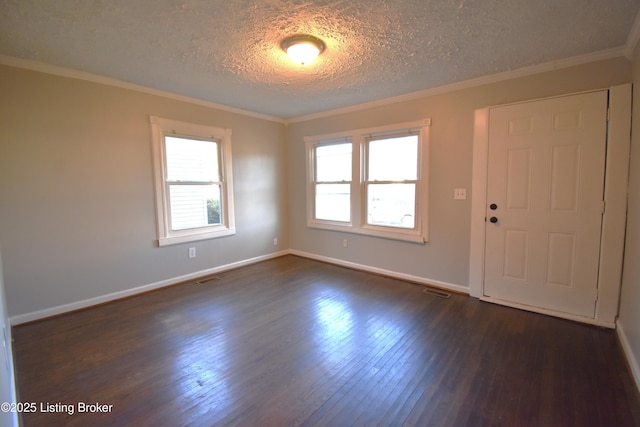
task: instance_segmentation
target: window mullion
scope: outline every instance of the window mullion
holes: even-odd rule
[[[420,181],[418,180],[369,180],[364,182],[367,184],[416,184]]]
[[[316,181],[313,183],[318,184],[349,184],[352,182],[350,181],[342,180],[340,181]]]
[[[192,181],[170,180],[166,180],[166,183],[170,185],[221,185],[224,183],[221,181]]]

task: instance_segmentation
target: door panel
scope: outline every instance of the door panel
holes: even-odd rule
[[[506,182],[507,188],[506,203],[506,207],[511,210],[517,209],[524,210],[529,210],[531,191],[531,167],[532,153],[530,149],[514,149],[508,151],[507,163],[507,173]]]
[[[528,254],[528,232],[523,230],[505,230],[505,236],[504,259],[504,266],[503,277],[511,279],[522,280],[526,280],[527,276]]]
[[[486,240],[484,294],[493,298],[583,316],[594,317],[597,290],[606,144],[607,91],[595,92],[494,108],[489,111],[489,139],[487,201],[487,219],[494,217],[496,222],[486,221]]]
[[[553,146],[552,163],[551,190],[551,199],[550,208],[552,212],[577,212],[577,204],[579,196],[580,147],[579,145]]]
[[[547,255],[547,283],[551,284],[569,286],[573,283],[573,278],[575,266],[575,248],[576,237],[575,233],[549,233]]]

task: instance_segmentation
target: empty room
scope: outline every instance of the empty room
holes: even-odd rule
[[[184,0],[84,1],[0,0],[0,314],[3,348],[0,354],[0,426],[351,426],[639,426],[640,417],[640,99],[632,94],[640,79],[640,0],[585,2],[577,0],[420,1]]]

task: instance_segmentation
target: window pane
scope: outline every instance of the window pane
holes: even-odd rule
[[[350,222],[350,184],[317,184],[315,187],[315,219]]]
[[[418,135],[399,137],[375,140],[371,140],[368,145],[368,181],[384,181],[417,180],[418,152]]]
[[[343,143],[341,144],[323,145],[315,147],[316,175],[316,181],[321,182],[352,181],[352,143]]]
[[[410,184],[369,184],[367,187],[367,223],[373,225],[379,225],[406,228],[414,228],[415,222],[415,201],[416,185],[412,183]]]
[[[221,191],[219,185],[169,185],[169,191],[171,214],[171,230],[179,230],[202,227],[209,225],[217,225],[222,223],[221,212]]]
[[[178,137],[165,136],[167,175],[167,180],[172,181],[218,182],[221,181],[219,172],[218,153],[218,143],[211,141],[197,140]]]

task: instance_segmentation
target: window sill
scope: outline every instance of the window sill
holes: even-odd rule
[[[167,237],[160,238],[157,242],[159,247],[167,246],[177,244],[206,240],[233,235],[237,234],[235,228],[226,229],[203,233],[183,235]]]
[[[324,223],[312,221],[309,221],[307,225],[310,228],[335,231],[381,238],[420,244],[424,244],[429,240],[420,233],[413,230],[388,230],[381,227],[366,226],[362,227],[355,227],[350,224],[343,225],[335,223]]]

